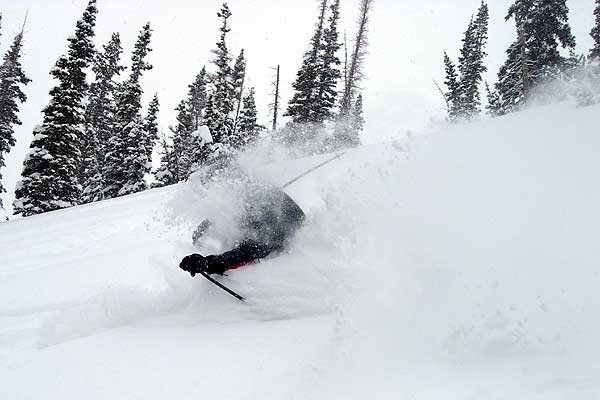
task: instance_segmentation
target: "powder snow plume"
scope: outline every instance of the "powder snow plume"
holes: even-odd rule
[[[183,399],[206,397],[221,399],[441,399],[592,399],[600,397],[599,366],[600,307],[597,232],[600,221],[600,186],[596,184],[599,166],[598,105],[578,108],[569,101],[468,124],[442,125],[402,140],[352,149],[285,189],[305,211],[307,220],[285,253],[231,272],[220,280],[249,299],[243,304],[199,277],[193,279],[177,268],[181,258],[192,252],[218,252],[230,247],[238,234],[236,222],[241,200],[257,181],[279,186],[337,154],[290,159],[288,150],[261,143],[241,156],[235,168],[213,176],[201,171],[184,184],[0,224],[0,355],[0,398],[110,398]],[[213,221],[206,238],[195,247],[190,236],[204,218]]]

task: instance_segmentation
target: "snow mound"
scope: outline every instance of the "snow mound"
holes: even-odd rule
[[[232,272],[220,280],[249,299],[243,304],[201,278],[192,279],[176,267],[183,256],[193,252],[211,253],[226,250],[240,234],[235,227],[240,198],[250,189],[249,180],[281,185],[335,155],[285,160],[285,152],[259,145],[239,158],[246,174],[195,175],[186,184],[0,224],[0,376],[0,398],[172,398],[361,399],[365,398],[552,399],[600,397],[599,356],[600,277],[596,235],[600,221],[600,186],[596,184],[600,143],[597,129],[600,106],[580,108],[564,103],[464,125],[443,126],[403,140],[353,149],[285,189],[308,215],[287,252]],[[205,218],[215,222],[197,247],[191,242],[192,233]]]

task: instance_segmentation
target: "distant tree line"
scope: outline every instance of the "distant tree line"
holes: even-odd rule
[[[43,110],[43,122],[34,128],[29,151],[23,163],[22,177],[15,190],[14,213],[27,216],[139,192],[149,188],[148,177],[153,173],[152,186],[162,186],[184,181],[198,168],[223,157],[230,157],[257,139],[266,128],[259,124],[254,88],[247,86],[247,59],[242,49],[234,63],[227,41],[232,13],[227,4],[223,4],[217,15],[220,21],[219,38],[213,51],[214,58],[208,68],[204,65],[189,86],[188,95],[178,103],[176,122],[165,135],[158,127],[159,97],[155,94],[143,114],[141,78],[154,67],[147,61],[151,48],[152,29],[149,23],[142,27],[127,66],[121,63],[123,51],[119,33],[113,33],[109,41],[97,50],[94,44],[97,9],[96,0],[89,0],[82,17],[77,21],[74,34],[67,40],[67,53],[58,58],[50,74],[56,84],[50,91],[51,100]],[[359,16],[352,49],[345,38],[341,43],[339,36],[340,0],[320,0],[316,28],[293,85],[294,93],[285,114],[290,119],[284,128],[277,130],[277,118],[281,103],[278,65],[273,104],[273,135],[289,144],[302,145],[318,142],[322,151],[358,145],[360,132],[364,127],[363,104],[360,83],[363,77],[363,63],[366,52],[369,15],[374,0],[360,0]],[[19,63],[24,36],[21,29],[0,65],[0,168],[4,166],[4,156],[15,143],[13,127],[21,123],[17,116],[19,104],[27,100],[22,88],[30,82]],[[158,143],[160,156],[160,166],[152,172],[152,155]],[[88,69],[94,73],[91,82],[86,80]],[[0,174],[0,194],[5,191]]]
[[[598,65],[600,61],[600,0],[596,0],[595,26],[590,33],[595,43],[588,56],[574,53],[576,41],[571,31],[568,18],[569,11],[566,0],[515,0],[508,10],[506,21],[513,20],[516,27],[516,38],[506,51],[506,60],[498,72],[498,80],[491,88],[486,82],[485,89],[487,96],[487,112],[493,116],[500,116],[520,109],[542,84],[556,80],[568,80],[585,73],[588,79],[596,83],[595,87],[582,89],[577,95],[583,102],[589,104],[600,97],[600,73]],[[464,34],[458,64],[454,63],[448,55],[444,52],[445,78],[445,90],[440,88],[445,100],[450,121],[465,120],[471,119],[481,113],[480,87],[483,82],[482,75],[487,69],[483,62],[486,55],[485,50],[487,39],[489,15],[487,3],[482,2],[476,14],[472,17]],[[561,48],[568,52],[567,56],[561,54]]]

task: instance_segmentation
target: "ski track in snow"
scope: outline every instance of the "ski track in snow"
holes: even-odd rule
[[[177,268],[180,257],[195,251],[221,251],[235,238],[236,197],[247,188],[243,180],[216,180],[202,186],[198,175],[185,184],[0,224],[0,399],[108,398],[183,399],[206,397],[221,399],[399,399],[600,399],[599,324],[595,317],[600,311],[597,229],[600,225],[598,172],[598,106],[578,109],[565,102],[491,120],[447,127],[404,140],[354,149],[288,188],[309,217],[286,253],[234,271],[219,280],[249,299],[243,304],[200,277],[192,279]],[[332,155],[263,163],[266,154],[259,148],[243,155],[241,162],[251,175],[279,186]],[[191,245],[191,231],[204,217],[217,222],[198,250]]]

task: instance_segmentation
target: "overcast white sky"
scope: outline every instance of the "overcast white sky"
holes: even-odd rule
[[[369,33],[370,51],[365,67],[368,78],[364,83],[365,113],[367,124],[363,139],[367,143],[381,141],[423,128],[433,115],[439,115],[442,103],[431,79],[443,80],[442,50],[447,50],[453,58],[457,57],[461,38],[471,14],[478,8],[481,0],[375,0]],[[112,32],[120,32],[125,49],[125,61],[129,64],[130,52],[139,30],[149,20],[154,30],[150,60],[155,68],[146,73],[143,82],[146,100],[155,92],[159,94],[161,105],[160,125],[165,131],[174,119],[174,108],[187,92],[187,86],[203,66],[211,60],[210,52],[218,38],[218,23],[216,16],[222,0],[98,0],[99,11],[96,29],[96,46],[106,43]],[[228,38],[228,45],[235,57],[243,47],[247,53],[249,84],[256,87],[261,122],[268,123],[267,106],[274,66],[281,64],[283,99],[285,105],[291,96],[291,85],[312,33],[317,12],[317,0],[229,0],[232,30]],[[7,159],[7,168],[3,170],[5,185],[11,193],[20,174],[22,161],[30,142],[33,127],[42,121],[41,110],[49,101],[48,92],[52,85],[48,73],[59,55],[66,51],[66,38],[73,33],[75,24],[87,4],[87,0],[0,0],[3,22],[0,48],[3,55],[13,35],[18,31],[27,10],[28,16],[22,64],[33,81],[25,90],[30,99],[21,108],[20,116],[24,124],[16,129],[18,143]],[[513,25],[503,20],[511,0],[488,0],[491,15],[487,65],[489,69],[487,80],[494,82],[497,71],[504,58],[504,51],[515,35]],[[594,0],[569,0],[572,28],[578,40],[578,50],[587,52],[592,43],[589,33],[593,25]],[[343,27],[351,37],[354,32],[358,0],[342,0]],[[3,194],[5,207],[12,203],[13,193]]]

